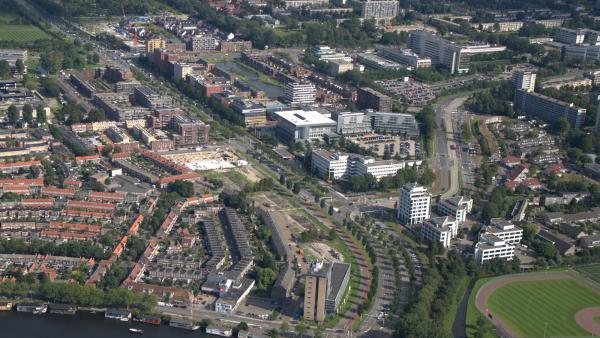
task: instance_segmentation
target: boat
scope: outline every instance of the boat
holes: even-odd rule
[[[31,303],[19,303],[17,306],[17,311],[20,312],[27,312],[35,314],[41,314],[46,313],[48,308],[47,304]]]
[[[135,318],[134,317],[134,321],[141,322],[149,324],[159,325],[161,322],[161,318],[156,316],[141,315]]]
[[[198,330],[201,327],[192,321],[181,319],[171,319],[170,323],[169,321],[169,326],[183,329],[187,330],[192,331]]]
[[[50,313],[56,314],[73,315],[77,312],[77,307],[75,306],[66,304],[50,303],[48,307]]]
[[[133,328],[129,328],[128,332],[135,334],[142,334],[145,332],[141,329]]]

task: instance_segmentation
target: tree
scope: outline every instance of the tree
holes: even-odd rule
[[[328,210],[328,213],[330,216],[333,215],[334,211],[334,208],[331,204]]]
[[[297,182],[293,184],[293,188],[292,191],[294,194],[298,194],[300,192],[301,188],[300,184]]]
[[[5,80],[9,79],[10,75],[10,66],[7,60],[0,60],[0,78],[4,80]]]
[[[14,105],[10,105],[8,109],[7,114],[8,122],[14,125],[19,119],[19,113],[18,108]]]
[[[282,174],[280,174],[279,181],[280,185],[284,185],[285,183],[285,176]]]
[[[180,196],[185,197],[192,197],[194,193],[194,191],[193,184],[190,182],[181,180],[177,180],[168,184],[168,191],[175,192],[179,194]]]
[[[36,108],[36,121],[40,124],[45,123],[46,121],[46,112],[43,106],[42,105],[38,105]]]
[[[42,93],[47,96],[52,97],[58,97],[60,93],[60,88],[57,82],[54,78],[48,77],[46,77],[41,79],[41,84],[43,88]]]
[[[23,61],[24,60],[18,59],[17,59],[15,63],[15,68],[17,73],[22,74],[24,72],[25,68]]]
[[[23,107],[23,120],[29,124],[30,123],[33,121],[33,108],[31,104],[25,104]]]
[[[87,118],[89,122],[98,122],[105,121],[106,119],[106,115],[103,109],[101,109],[93,108],[88,114],[88,118]]]
[[[246,322],[242,321],[238,324],[238,327],[237,325],[238,330],[243,331],[247,331],[249,328],[248,324]]]

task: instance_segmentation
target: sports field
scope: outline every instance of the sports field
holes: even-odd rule
[[[600,290],[595,282],[582,277],[582,275],[572,270],[563,270],[544,273],[521,274],[501,277],[483,282],[475,297],[476,308],[493,322],[501,336],[530,337],[591,337],[591,333],[600,334],[600,325],[597,320],[600,315]],[[590,273],[596,272],[597,266],[587,272]]]
[[[543,336],[545,331],[546,336],[586,336],[591,335],[575,322],[575,315],[580,309],[600,305],[600,296],[589,289],[572,280],[551,280],[546,281],[517,282],[506,285],[499,288],[491,294],[488,303],[489,310],[516,333],[520,336]]]
[[[599,284],[600,284],[600,264],[595,264],[593,265],[589,265],[577,267],[574,269],[578,272],[583,276]]]
[[[45,39],[49,37],[46,33],[37,27],[30,24],[22,18],[16,13],[3,9],[0,15],[0,41],[4,41],[27,42]]]

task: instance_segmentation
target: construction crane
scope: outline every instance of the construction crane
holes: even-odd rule
[[[126,26],[127,24],[127,19],[124,6],[124,1],[122,0],[120,2],[120,6],[122,18],[121,23],[122,26]]]

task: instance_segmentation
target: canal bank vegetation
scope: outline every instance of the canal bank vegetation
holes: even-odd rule
[[[135,310],[142,312],[150,312],[157,304],[157,300],[156,296],[142,293],[134,293],[129,290],[122,288],[116,288],[105,291],[94,286],[90,285],[82,285],[75,283],[59,283],[51,282],[45,273],[36,274],[27,274],[17,273],[13,281],[0,282],[0,295],[4,297],[22,299],[34,299],[52,302],[74,305],[81,307],[101,308],[104,307],[125,308]]]

